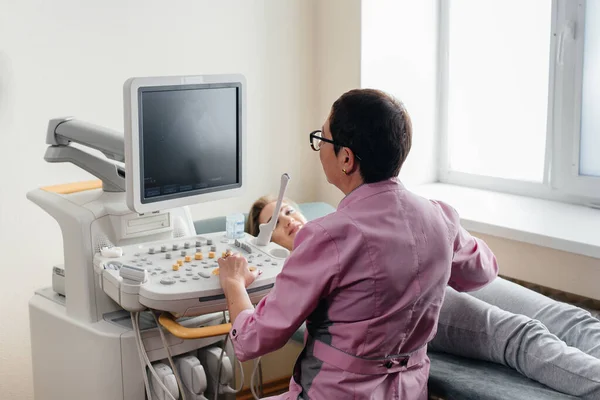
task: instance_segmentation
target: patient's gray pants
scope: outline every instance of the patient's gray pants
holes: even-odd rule
[[[498,277],[483,289],[468,293],[459,293],[447,287],[445,300],[441,310],[437,334],[428,349],[499,363],[514,368],[522,374],[561,392],[585,398],[600,399],[600,321],[584,310],[549,298],[526,288]]]

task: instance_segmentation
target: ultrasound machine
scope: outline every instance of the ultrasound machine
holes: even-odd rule
[[[269,241],[275,222],[262,226],[258,237],[247,235],[234,238],[224,232],[197,235],[188,206],[241,195],[247,183],[245,78],[240,75],[204,75],[192,76],[131,78],[124,83],[124,134],[72,118],[53,119],[48,123],[46,162],[71,162],[96,176],[100,180],[41,188],[27,192],[27,198],[42,208],[56,220],[62,232],[65,263],[53,268],[52,287],[37,290],[29,303],[34,389],[35,400],[57,400],[228,399],[235,397],[236,355],[227,340],[229,328],[226,300],[219,284],[217,259],[228,252],[239,252],[247,258],[251,269],[258,268],[263,273],[246,289],[255,304],[270,291],[289,251]],[[278,201],[282,199],[289,177],[283,174]]]

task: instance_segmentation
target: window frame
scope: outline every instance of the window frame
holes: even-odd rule
[[[552,0],[550,40],[546,143],[543,181],[539,182],[532,182],[479,175],[451,170],[449,164],[448,108],[449,70],[449,11],[451,0],[438,0],[438,46],[437,63],[438,69],[437,100],[437,129],[439,141],[439,158],[438,178],[439,182],[527,196],[600,207],[600,177],[579,176],[579,160],[583,70],[584,31],[585,25],[585,0]]]

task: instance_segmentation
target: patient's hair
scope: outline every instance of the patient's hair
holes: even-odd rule
[[[262,211],[267,204],[277,201],[277,197],[270,195],[265,195],[256,200],[251,207],[248,216],[246,220],[245,228],[246,232],[254,236],[258,236],[259,232],[259,217]],[[282,202],[298,210],[296,203],[285,197]]]
[[[411,148],[412,138],[412,125],[410,117],[403,103],[382,91],[371,89],[355,89],[345,93],[336,100],[332,106],[329,120],[331,133],[333,140],[350,149],[361,158],[359,162],[361,175],[365,183],[377,182],[397,176]],[[340,152],[341,146],[334,145],[334,150],[336,155]]]

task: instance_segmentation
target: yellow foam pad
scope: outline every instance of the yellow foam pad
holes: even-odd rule
[[[40,188],[45,191],[60,194],[70,194],[89,190],[100,189],[102,188],[102,180],[90,180],[92,181],[87,181],[70,183],[48,186]]]

